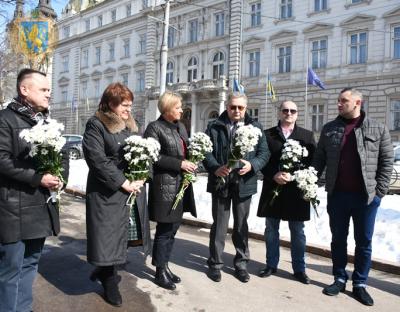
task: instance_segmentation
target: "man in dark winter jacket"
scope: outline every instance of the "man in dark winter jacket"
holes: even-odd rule
[[[234,93],[229,96],[226,110],[216,120],[209,123],[206,132],[210,137],[213,143],[213,152],[207,155],[203,163],[209,174],[208,180],[207,191],[212,193],[212,208],[213,222],[210,234],[210,256],[208,260],[209,271],[208,275],[211,280],[218,282],[222,279],[220,271],[223,266],[222,256],[224,248],[230,213],[230,207],[232,202],[234,225],[232,238],[236,251],[236,255],[234,259],[235,275],[241,282],[248,282],[250,277],[247,271],[247,264],[249,260],[248,237],[248,226],[247,222],[252,194],[257,193],[257,172],[263,168],[269,158],[269,153],[264,134],[259,139],[255,149],[240,161],[240,168],[230,169],[227,166],[230,150],[233,143],[233,138],[238,122],[242,122],[246,125],[251,124],[261,130],[261,125],[255,121],[246,113],[247,103],[247,98],[244,94]],[[217,181],[223,177],[225,181],[223,186]]]
[[[276,272],[279,260],[279,226],[281,220],[287,220],[289,224],[291,243],[292,266],[295,278],[306,285],[311,282],[305,272],[305,258],[306,238],[304,232],[304,221],[310,220],[310,202],[303,199],[303,195],[301,191],[297,186],[296,182],[291,179],[291,174],[283,170],[280,165],[280,161],[283,147],[287,139],[296,140],[301,146],[306,148],[309,155],[302,160],[302,164],[307,167],[310,165],[315,148],[315,140],[312,132],[296,125],[298,114],[297,105],[291,101],[284,101],[279,108],[279,121],[278,126],[273,127],[265,131],[268,147],[271,153],[271,156],[267,164],[262,170],[264,176],[263,187],[259,203],[257,216],[266,218],[265,238],[267,253],[266,267],[260,271],[259,277],[267,277]],[[281,190],[277,198],[272,201],[273,196],[273,192],[280,184]]]
[[[348,276],[346,272],[347,258],[347,240],[350,218],[353,218],[355,246],[354,269],[352,276],[353,290],[354,297],[362,303],[369,306],[373,305],[373,300],[366,290],[366,284],[371,263],[372,239],[376,214],[382,198],[388,190],[393,164],[393,150],[389,131],[385,125],[367,117],[361,109],[362,101],[362,93],[353,88],[345,88],[340,92],[337,105],[340,116],[323,126],[313,163],[320,175],[326,166],[326,189],[328,193],[327,211],[329,215],[332,238],[331,247],[333,267],[334,283],[323,290],[324,294],[331,296],[344,292]]]
[[[17,77],[17,88],[18,96],[4,110],[0,111],[0,308],[1,312],[32,311],[32,286],[37,271],[38,263],[46,237],[59,232],[59,222],[58,211],[54,203],[48,200],[50,195],[49,189],[55,190],[64,186],[60,178],[47,173],[41,174],[37,172],[33,159],[29,156],[30,146],[19,135],[22,130],[32,128],[38,121],[47,118],[50,95],[49,83],[44,73],[30,69],[23,69]],[[64,180],[68,173],[68,159],[64,159]]]

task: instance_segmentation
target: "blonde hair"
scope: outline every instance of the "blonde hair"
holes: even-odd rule
[[[180,100],[180,102],[182,101],[182,97],[177,93],[171,92],[172,91],[167,91],[159,98],[158,105],[158,110],[159,110],[161,114],[163,114],[171,110]]]

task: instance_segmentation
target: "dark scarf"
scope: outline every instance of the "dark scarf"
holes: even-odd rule
[[[38,123],[40,120],[47,119],[49,112],[50,111],[46,110],[42,112],[36,112],[31,104],[25,100],[19,97],[15,98],[14,98],[12,102],[6,107],[10,109],[11,109],[21,115],[27,119],[34,122],[34,124]]]

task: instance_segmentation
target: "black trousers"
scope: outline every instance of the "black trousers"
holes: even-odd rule
[[[177,232],[181,223],[182,222],[168,223],[162,223],[158,222],[156,227],[156,231],[153,244],[152,264],[157,267],[164,267],[169,261],[172,250],[173,249],[174,239]]]
[[[222,197],[212,193],[212,209],[213,223],[211,228],[209,248],[210,256],[207,262],[209,267],[221,269],[224,263],[222,258],[230,215],[230,208],[232,203],[232,206],[234,224],[232,236],[232,240],[236,250],[236,254],[233,261],[235,269],[246,269],[249,260],[248,237],[248,227],[247,220],[249,213],[251,200],[251,196],[241,198],[238,196],[238,192],[229,192],[228,197]]]

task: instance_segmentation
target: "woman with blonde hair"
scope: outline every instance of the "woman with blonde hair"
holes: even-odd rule
[[[156,266],[155,283],[161,287],[172,290],[176,288],[175,284],[181,281],[179,277],[171,272],[168,265],[174,242],[174,238],[182,220],[183,212],[189,211],[196,218],[196,210],[192,186],[189,186],[185,192],[183,199],[174,210],[172,207],[182,181],[182,176],[184,172],[188,172],[193,173],[197,168],[196,164],[189,162],[186,158],[188,142],[188,135],[185,126],[180,121],[183,112],[182,107],[182,100],[179,95],[171,92],[166,92],[159,99],[158,106],[161,116],[155,121],[149,124],[144,134],[145,137],[152,137],[160,143],[161,147],[160,158],[153,166],[153,177],[149,189],[149,198],[148,202],[151,220],[157,222],[155,237],[154,236],[152,264]]]
[[[123,173],[127,168],[127,164],[123,157],[124,151],[125,139],[138,131],[135,121],[132,117],[131,112],[134,97],[131,91],[125,86],[119,83],[112,83],[104,91],[97,111],[87,122],[83,140],[83,149],[89,172],[87,181],[86,198],[87,248],[87,260],[96,267],[90,278],[94,281],[99,279],[104,289],[104,299],[112,305],[119,306],[123,303],[118,287],[120,278],[117,274],[116,266],[125,263],[127,258],[129,210],[126,202],[131,192],[136,193],[136,202],[134,206],[137,215],[135,227],[138,233],[137,238],[142,239],[145,256],[150,252],[150,237],[145,189],[143,185],[144,181],[128,181]]]

